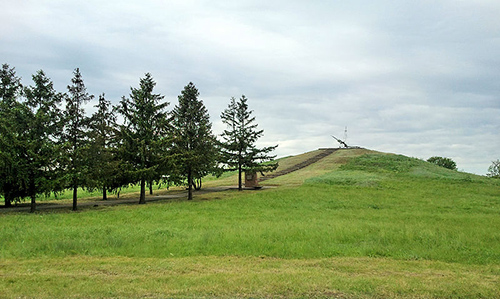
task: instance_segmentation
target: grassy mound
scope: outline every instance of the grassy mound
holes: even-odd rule
[[[192,202],[179,200],[136,206],[105,207],[78,213],[0,214],[0,278],[0,294],[6,297],[68,297],[68,286],[73,290],[71,297],[81,298],[92,297],[192,297],[369,298],[500,298],[500,181],[444,169],[417,159],[356,149],[338,151],[315,164],[290,174],[267,181],[279,188],[257,191],[228,191],[197,196]],[[306,156],[283,159],[282,168],[302,160]],[[233,176],[229,174],[220,179],[224,183]],[[211,184],[221,183],[214,179]]]
[[[421,179],[428,179],[432,181],[440,180],[473,182],[495,182],[487,178],[471,174],[448,169],[436,165],[416,158],[412,158],[401,155],[386,154],[378,153],[370,153],[357,156],[353,156],[337,167],[335,171],[328,172],[322,175],[306,179],[305,182],[309,184],[330,184],[368,186],[379,186],[378,182],[389,179],[402,180],[406,178]]]

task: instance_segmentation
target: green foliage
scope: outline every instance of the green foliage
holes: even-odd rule
[[[487,176],[493,178],[500,178],[500,160],[497,159],[496,161],[492,161],[492,164],[489,166]]]
[[[38,194],[48,194],[59,191],[63,188],[61,181],[61,144],[59,143],[60,135],[63,125],[63,116],[59,108],[63,95],[56,92],[50,79],[40,69],[33,77],[34,86],[27,87],[25,90],[26,100],[25,120],[26,128],[21,138],[25,156],[22,160],[24,163],[24,179],[28,190],[27,196],[31,198],[32,204],[32,213],[35,208],[35,199]]]
[[[123,162],[122,168],[127,171],[126,177],[130,178],[133,182],[139,182],[141,187],[140,199],[138,203],[145,203],[145,188],[146,182],[159,181],[161,177],[167,173],[168,165],[168,157],[165,153],[169,142],[169,128],[168,115],[165,110],[169,103],[165,102],[161,103],[164,97],[159,94],[154,94],[153,90],[156,84],[151,74],[147,73],[144,78],[140,79],[140,88],[131,88],[130,98],[123,97],[117,109],[124,119],[124,124],[119,126],[118,138],[119,138],[118,150],[120,158]],[[130,182],[123,182],[127,184]]]
[[[224,170],[229,171],[238,170],[238,180],[239,190],[242,189],[242,171],[261,172],[266,172],[275,170],[279,164],[274,162],[275,155],[268,155],[279,145],[267,147],[261,149],[257,148],[255,144],[258,139],[263,136],[263,130],[257,130],[257,126],[254,115],[252,116],[253,111],[249,109],[246,96],[242,95],[238,102],[233,96],[227,108],[222,112],[221,117],[222,121],[227,127],[221,135],[223,140],[221,143],[221,158],[224,165]]]
[[[2,82],[11,82],[8,84],[16,84],[17,88],[4,86],[0,111],[1,115],[1,135],[0,139],[2,144],[1,158],[2,179],[0,183],[0,188],[6,199],[6,204],[10,201],[27,197],[31,198],[31,212],[36,209],[36,197],[40,194],[46,194],[60,190],[59,179],[59,149],[57,143],[61,129],[61,114],[58,107],[62,96],[54,90],[53,84],[41,69],[32,78],[35,85],[24,88],[25,101],[21,102],[16,98],[9,98],[21,95],[20,79],[2,79]],[[9,68],[4,65],[4,75],[16,77],[12,68],[8,73]]]
[[[21,78],[16,75],[15,68],[11,67],[7,64],[2,64],[2,68],[0,71],[0,101],[1,105],[0,109],[5,112],[9,108],[13,105],[22,93],[22,89]]]
[[[22,114],[23,106],[19,103],[19,98],[22,93],[21,79],[16,76],[15,68],[11,68],[8,64],[3,64],[0,73],[0,194],[4,197],[6,206],[10,206],[12,202],[18,200],[26,195],[25,190],[22,183],[23,179],[23,175],[20,171],[18,164],[22,162],[17,158],[19,154],[19,147],[15,146],[24,126],[22,122]]]
[[[450,158],[434,156],[435,157],[431,157],[426,161],[432,163],[445,168],[453,170],[457,170],[457,166],[455,162],[451,159]]]
[[[176,158],[175,176],[174,180],[181,181],[185,181],[188,186],[188,199],[192,200],[192,188],[195,180],[199,180],[208,174],[215,171],[217,158],[217,150],[215,146],[216,139],[212,132],[212,126],[208,111],[204,105],[202,100],[198,99],[199,95],[199,91],[191,81],[183,90],[178,97],[178,103],[175,107],[172,113],[173,139],[172,148],[172,153]]]
[[[67,87],[68,93],[65,98],[66,104],[66,108],[64,112],[64,119],[65,125],[63,135],[64,151],[66,162],[65,174],[67,182],[69,188],[73,189],[73,210],[77,210],[77,193],[78,187],[85,186],[88,175],[88,152],[89,142],[87,132],[89,119],[85,115],[83,105],[93,99],[93,95],[88,94],[81,74],[78,67],[74,72],[74,76],[71,81],[73,83]]]
[[[120,168],[121,161],[117,158],[117,153],[115,149],[117,140],[116,135],[116,117],[111,107],[111,103],[105,99],[104,93],[99,96],[98,104],[94,106],[98,109],[92,116],[90,120],[90,128],[89,135],[90,139],[89,162],[89,176],[86,185],[90,190],[95,189],[100,189],[103,194],[103,199],[106,200],[108,191],[112,191],[122,186],[120,178],[123,173]]]

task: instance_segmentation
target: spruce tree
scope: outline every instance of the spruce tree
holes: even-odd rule
[[[103,200],[107,200],[107,191],[113,188],[116,177],[119,176],[119,161],[116,156],[115,145],[116,136],[115,131],[116,121],[116,117],[112,108],[111,102],[105,99],[105,94],[99,95],[98,104],[94,106],[98,110],[90,117],[89,130],[90,143],[89,152],[89,178],[87,182],[87,187],[91,189],[97,188],[101,190],[103,195]]]
[[[164,96],[158,94],[154,94],[153,90],[156,84],[151,74],[147,73],[144,78],[140,79],[140,88],[131,88],[130,98],[123,97],[117,109],[124,119],[124,124],[120,126],[119,134],[120,139],[119,150],[121,158],[128,168],[131,179],[135,182],[139,182],[141,190],[139,203],[144,205],[146,183],[161,179],[166,174],[167,170],[168,157],[165,153],[165,147],[168,143],[168,115],[165,110],[169,103],[167,102],[160,103]]]
[[[216,157],[217,153],[215,145],[216,140],[212,132],[210,118],[208,111],[204,105],[202,100],[199,100],[199,91],[191,81],[183,90],[178,97],[178,103],[172,112],[173,138],[173,153],[176,158],[177,179],[185,182],[188,187],[188,200],[192,199],[193,186],[195,180],[201,180],[201,178],[214,171],[216,164]]]
[[[34,212],[36,208],[36,196],[40,194],[48,194],[62,190],[60,182],[60,145],[59,140],[62,127],[62,114],[58,106],[62,98],[62,94],[55,91],[52,82],[41,69],[32,77],[35,84],[24,89],[26,99],[23,111],[23,122],[25,126],[23,133],[18,144],[23,149],[21,157],[23,173],[25,178],[24,182],[26,190],[26,194],[31,200],[31,212]]]
[[[22,89],[21,78],[16,75],[16,72],[14,67],[11,68],[8,64],[3,64],[0,73],[0,112],[8,112],[8,109],[12,108],[13,104],[18,100],[22,93]]]
[[[19,154],[15,145],[24,127],[19,116],[21,110],[20,97],[22,94],[22,88],[21,79],[16,75],[15,68],[11,67],[7,64],[3,64],[0,73],[0,193],[4,198],[5,202],[5,206],[9,207],[15,200],[24,197],[22,185],[22,174],[19,173],[19,168],[17,164],[20,162],[18,158]]]
[[[64,135],[65,151],[67,162],[66,174],[69,187],[73,190],[73,210],[77,211],[77,197],[78,187],[84,186],[87,172],[87,158],[86,156],[88,144],[88,138],[87,134],[88,124],[88,119],[85,115],[83,105],[93,99],[95,96],[88,94],[81,74],[78,67],[74,72],[74,76],[71,80],[72,84],[68,86],[68,93],[65,98],[66,102]]]
[[[253,111],[249,109],[246,96],[242,95],[238,102],[233,96],[227,108],[222,112],[221,116],[222,122],[228,127],[224,131],[221,136],[223,140],[221,144],[221,151],[222,161],[225,166],[225,171],[238,171],[238,189],[242,191],[242,172],[247,171],[258,172],[271,171],[276,169],[278,164],[273,162],[275,155],[269,155],[277,146],[264,147],[260,149],[256,147],[256,141],[263,136],[263,130],[257,130],[258,125],[254,122],[256,117],[252,116]]]

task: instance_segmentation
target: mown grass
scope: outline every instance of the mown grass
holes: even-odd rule
[[[0,281],[0,293],[10,297],[26,296],[41,297],[67,297],[66,288],[73,288],[72,297],[335,297],[480,298],[500,297],[500,181],[453,171],[443,170],[426,162],[401,156],[373,154],[357,157],[350,151],[340,151],[320,163],[287,176],[269,180],[269,184],[284,184],[277,189],[257,191],[229,191],[199,196],[192,202],[180,200],[136,206],[112,207],[77,213],[6,214],[0,216],[0,277],[9,277]]]
[[[185,258],[167,258],[88,257],[76,256],[75,257],[0,261],[1,271],[5,279],[0,280],[0,293],[7,298],[20,296],[38,298],[67,298],[71,297],[90,298],[193,298],[197,297],[210,298],[421,298],[498,298],[499,268],[492,266],[475,266],[428,261],[397,261],[385,258],[335,258],[313,259],[285,259],[227,256],[222,257],[204,256]]]

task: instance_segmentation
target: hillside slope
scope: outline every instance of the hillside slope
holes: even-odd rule
[[[67,298],[69,294],[74,298],[333,298],[500,298],[500,181],[441,168],[421,160],[398,155],[356,149],[338,151],[300,170],[263,182],[280,186],[259,191],[251,190],[241,192],[231,189],[215,193],[198,194],[191,202],[183,199],[113,207],[101,207],[76,213],[0,214],[0,278],[0,298]],[[279,160],[283,169],[309,159],[318,153],[314,152]],[[209,183],[236,182],[234,173],[227,173],[222,178],[214,179]]]
[[[482,176],[447,169],[419,159],[388,153],[384,153],[366,149],[339,149],[308,166],[286,174],[287,170],[292,169],[316,156],[320,155],[323,150],[317,150],[295,156],[283,158],[279,160],[279,166],[275,173],[286,173],[274,178],[272,173],[264,174],[272,178],[261,181],[262,185],[289,185],[294,186],[299,185],[309,180],[320,181],[334,183],[345,183],[349,181],[358,180],[363,183],[363,177],[373,179],[377,177],[380,179],[392,175],[403,175],[418,178],[439,179],[473,181],[488,181],[490,180]]]
[[[382,154],[382,153],[366,149],[338,149],[320,160],[306,167],[284,175],[264,181],[261,185],[285,185],[294,186],[302,184],[307,179],[325,174],[336,170],[353,158],[368,154]],[[302,163],[320,154],[323,150],[320,149],[295,156],[286,157],[278,160],[279,166],[275,172],[281,172],[293,168],[297,165]],[[265,173],[265,175],[272,175],[272,173]]]

